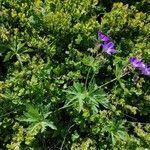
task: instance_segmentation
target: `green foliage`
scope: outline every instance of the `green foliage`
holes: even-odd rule
[[[42,133],[43,132],[46,130],[46,127],[50,127],[51,129],[55,129],[56,131],[56,128],[53,123],[54,122],[50,122],[47,120],[46,119],[50,114],[50,112],[46,112],[46,110],[45,112],[46,108],[44,108],[43,112],[40,113],[38,109],[33,107],[34,106],[30,106],[30,104],[27,109],[28,109],[27,112],[25,112],[23,117],[19,118],[19,121],[27,122],[31,124],[30,125],[29,127],[31,132],[32,132],[37,129],[40,128]]]
[[[0,0],[0,7],[0,90],[0,149],[18,150],[39,149],[90,150],[139,150],[145,150],[150,148],[150,121],[149,117],[150,113],[150,93],[149,89],[150,83],[149,77],[141,74],[137,70],[133,69],[129,63],[129,57],[134,56],[141,58],[148,64],[150,59],[149,45],[149,35],[150,27],[148,9],[148,0],[137,1],[119,0],[121,1],[75,0],[9,0]],[[97,37],[97,30],[99,30],[110,36],[111,40],[115,43],[117,54],[109,56],[102,52],[100,46],[101,42]]]
[[[92,110],[96,112],[97,112],[99,108],[99,104],[100,104],[107,108],[108,107],[108,103],[109,103],[107,98],[106,97],[105,93],[95,85],[93,85],[91,84],[88,88],[87,90],[86,87],[82,86],[84,85],[79,83],[74,83],[72,87],[68,88],[65,92],[67,93],[67,101],[69,102],[66,102],[65,106],[72,105],[73,105],[73,107],[79,111],[77,112],[81,112],[81,110],[83,110],[85,104],[85,107],[91,107]]]

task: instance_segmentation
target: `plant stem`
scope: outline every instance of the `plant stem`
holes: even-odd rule
[[[89,83],[90,85],[93,80],[96,74],[95,72],[94,72],[90,81]],[[96,59],[103,53],[97,53],[95,59]]]
[[[87,84],[89,76],[91,69],[92,68],[89,68],[86,78],[85,85],[85,89],[87,89]]]
[[[60,150],[62,150],[65,142],[66,138],[67,135],[70,130],[75,124],[71,125],[68,129],[66,134],[61,145]]]
[[[125,74],[118,78],[117,77],[105,83],[98,87],[101,88],[117,80],[127,75],[128,73],[129,75],[129,72]]]
[[[61,110],[69,107],[73,105],[73,104],[69,105],[66,105],[56,110],[56,111],[60,111]],[[55,112],[55,111],[54,110],[54,112]]]

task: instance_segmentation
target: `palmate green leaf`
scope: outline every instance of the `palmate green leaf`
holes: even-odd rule
[[[69,87],[71,88],[67,90],[64,92],[68,93],[68,97],[69,99],[68,100],[70,101],[67,101],[66,105],[73,103],[75,105],[76,105],[77,108],[79,112],[83,109],[83,104],[84,100],[86,97],[86,93],[83,85],[79,83],[74,83],[72,87]]]
[[[38,108],[34,106],[30,105],[28,105],[27,108],[27,112],[25,112],[23,116],[18,119],[18,120],[22,122],[26,122],[30,124],[29,127],[30,129],[34,131],[34,130],[39,129],[41,130],[41,132],[45,131],[46,128],[49,127],[54,130],[56,130],[57,129],[53,122],[48,120],[49,119],[45,119],[49,116],[50,112],[47,112],[47,108],[44,109],[45,111],[40,112]]]
[[[111,137],[112,145],[115,146],[116,142],[121,140],[122,141],[126,141],[128,136],[127,132],[124,126],[123,127],[123,122],[119,121],[115,122],[114,120],[114,122],[110,121],[108,121],[106,125],[103,129],[103,131],[105,131],[109,133]]]
[[[90,102],[92,102],[96,105],[97,104],[98,106],[99,103],[105,107],[106,108],[108,108],[110,106],[109,101],[104,91],[97,86],[98,85],[92,84],[91,84],[88,89],[89,91],[90,98],[89,96]]]
[[[78,110],[78,112],[82,112],[81,111],[84,107],[85,105],[89,107],[95,112],[97,112],[99,107],[99,105],[103,105],[106,108],[110,107],[109,106],[109,102],[107,98],[105,93],[95,85],[91,85],[86,89],[83,84],[78,83],[74,83],[73,86],[66,90],[65,91],[67,94],[67,100],[65,104],[65,106],[69,106],[67,105],[72,104],[74,108]]]
[[[44,119],[44,118],[41,113],[40,114],[38,108],[31,106],[33,105],[28,105],[27,110],[27,112],[25,112],[23,117],[21,121],[30,122],[38,122],[38,120],[40,120]]]

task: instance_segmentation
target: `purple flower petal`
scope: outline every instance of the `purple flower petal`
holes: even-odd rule
[[[104,42],[109,42],[110,41],[110,37],[99,31],[98,34],[99,39],[100,39]]]
[[[146,66],[148,65],[143,62],[142,61],[142,60],[135,57],[131,57],[130,60],[130,62],[134,68],[137,68],[142,71],[142,74],[149,76],[150,76],[150,67]]]
[[[143,61],[135,57],[131,57],[130,60],[130,62],[134,68],[139,68],[140,69],[145,68],[146,65],[142,62]]]
[[[149,76],[150,76],[150,67],[146,67],[142,69],[142,74]]]
[[[108,42],[110,43],[106,43],[108,48],[113,48],[114,47],[114,43],[112,42]]]
[[[103,51],[110,55],[116,53],[116,50],[114,48],[114,44],[112,42],[106,43],[104,41],[104,44],[102,44]]]

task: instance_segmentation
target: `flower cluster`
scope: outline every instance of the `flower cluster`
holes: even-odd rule
[[[142,60],[135,57],[130,57],[130,62],[134,68],[135,68],[139,69],[142,73],[142,74],[150,76],[150,67],[147,67],[149,66],[142,61]]]
[[[103,51],[110,55],[114,54],[115,52],[116,54],[116,49],[114,48],[114,44],[110,39],[110,37],[106,35],[100,31],[99,30],[98,35],[99,39],[102,41],[103,41],[102,47]],[[142,73],[142,74],[150,76],[150,67],[147,67],[149,66],[142,61],[142,60],[135,57],[130,57],[130,62],[134,68],[135,68],[139,69]]]
[[[98,34],[99,40],[100,38],[102,42],[103,41],[102,47],[103,51],[110,55],[114,54],[115,52],[116,54],[116,51],[114,47],[114,43],[110,41],[110,37],[99,31]]]

